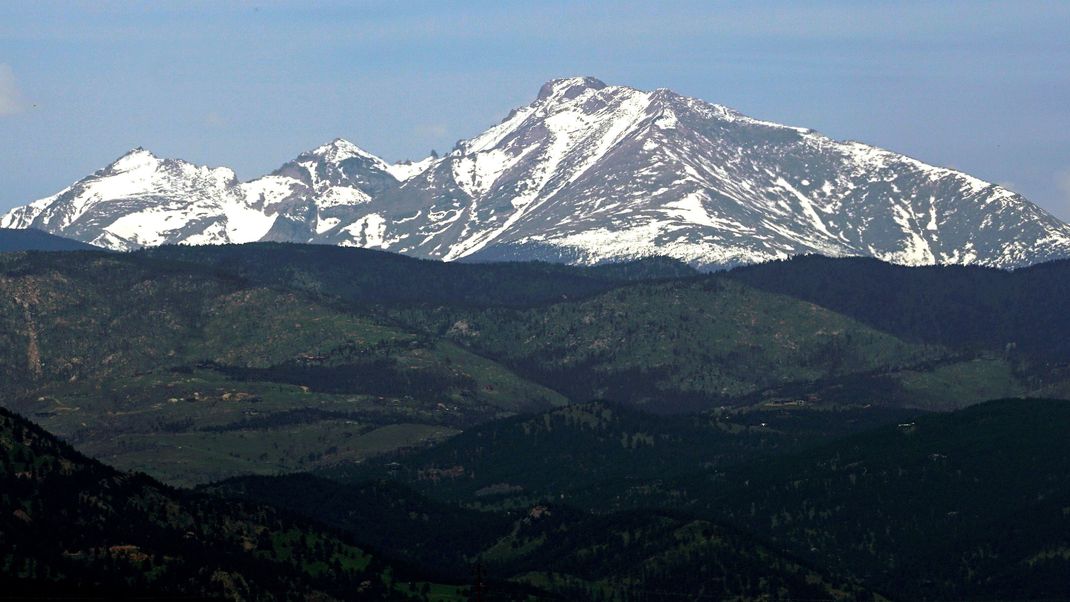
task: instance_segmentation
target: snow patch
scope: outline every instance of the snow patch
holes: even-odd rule
[[[341,229],[351,236],[340,244],[343,246],[359,246],[369,248],[375,247],[380,248],[384,247],[386,222],[380,214],[372,213],[361,218]]]
[[[753,231],[734,220],[717,218],[709,213],[703,203],[709,198],[703,193],[690,193],[681,199],[664,205],[666,214],[687,223],[717,229],[725,229],[739,233]]]
[[[372,200],[370,196],[364,192],[356,188],[339,186],[332,186],[319,196],[317,200],[317,205],[321,208],[330,208],[342,206],[354,206],[368,203]]]
[[[386,167],[387,172],[400,182],[404,182],[413,178],[421,174],[438,160],[430,156],[419,161],[403,163],[394,163]]]
[[[834,237],[814,209],[812,201],[793,186],[782,177],[778,177],[775,184],[791,193],[795,197],[804,213],[818,231],[830,238]]]

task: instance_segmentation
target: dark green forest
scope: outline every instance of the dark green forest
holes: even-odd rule
[[[268,243],[214,247],[163,247],[126,254],[85,251],[0,253],[0,522],[0,576],[13,594],[186,596],[236,599],[739,600],[969,600],[1070,598],[1070,467],[1065,439],[1070,417],[1070,319],[1066,311],[1070,262],[1055,262],[1009,272],[969,267],[906,268],[866,259],[804,257],[703,275],[668,258],[587,268],[538,263],[442,263],[359,249]]]

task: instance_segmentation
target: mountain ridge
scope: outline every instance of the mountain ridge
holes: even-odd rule
[[[162,244],[216,244],[264,241],[317,243],[366,247],[443,260],[539,260],[588,265],[665,255],[699,268],[714,269],[809,254],[874,257],[903,265],[974,264],[1011,268],[1070,256],[1070,227],[1012,191],[959,172],[858,142],[833,140],[810,129],[772,123],[662,88],[648,92],[583,76],[547,81],[531,104],[513,109],[501,122],[474,137],[459,141],[451,153],[393,165],[340,138],[300,155],[268,175],[241,183],[228,168],[209,168],[135,149],[104,169],[55,194],[0,216],[0,227],[33,227],[114,249],[126,250]]]
[[[91,245],[78,241],[54,235],[35,229],[14,229],[0,228],[0,253],[9,252],[36,251],[60,251],[95,250],[96,248]]]

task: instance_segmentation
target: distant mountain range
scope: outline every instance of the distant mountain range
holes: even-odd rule
[[[122,251],[165,244],[211,244],[282,241],[367,247],[444,260],[544,260],[577,264],[594,264],[660,255],[710,269],[805,254],[869,256],[904,265],[975,264],[1009,268],[1070,256],[1070,227],[1012,191],[964,174],[860,143],[835,141],[811,130],[756,120],[730,109],[661,89],[649,92],[582,77],[548,81],[531,104],[514,110],[500,123],[441,156],[392,165],[341,138],[302,154],[268,175],[242,183],[229,168],[209,168],[174,159],[161,159],[140,147],[54,195],[12,210],[0,218],[0,228],[33,228]]]

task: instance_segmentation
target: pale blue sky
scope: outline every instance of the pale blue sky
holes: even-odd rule
[[[232,166],[244,180],[267,172],[306,149],[340,136],[390,160],[422,157],[432,148],[446,152],[457,139],[474,135],[534,98],[542,82],[560,76],[593,75],[609,83],[649,89],[660,87],[730,106],[756,117],[817,129],[834,137],[861,140],[1010,186],[1064,219],[1070,219],[1070,2],[985,1],[895,2],[629,2],[595,3],[477,1],[443,2],[211,2],[151,3],[10,1],[0,4],[0,211],[52,193],[137,146],[199,163]]]

